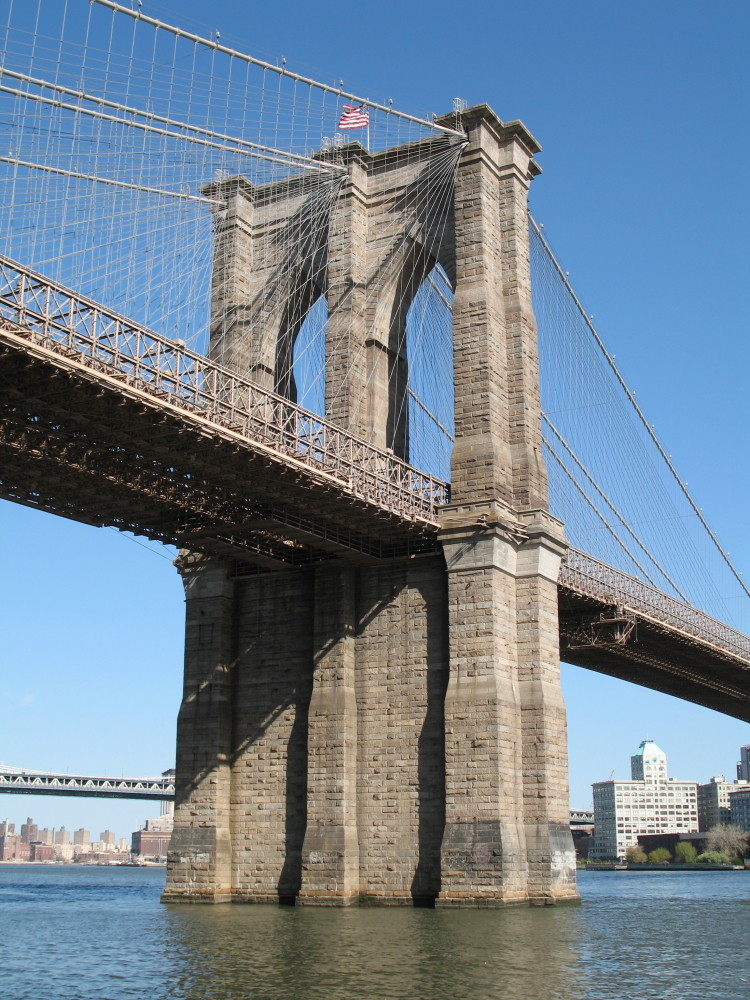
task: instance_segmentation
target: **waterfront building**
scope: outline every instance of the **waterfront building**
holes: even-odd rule
[[[72,862],[74,858],[76,849],[73,844],[68,843],[63,844],[58,844],[54,845],[56,860],[64,862]]]
[[[30,844],[30,855],[29,860],[33,862],[50,862],[55,860],[55,849],[53,845],[37,841]]]
[[[131,856],[129,851],[121,852],[109,850],[110,851],[93,851],[75,856],[75,863],[85,865],[96,865],[119,864],[125,863],[129,861]]]
[[[637,846],[639,834],[685,833],[698,831],[697,782],[670,779],[668,775],[667,755],[651,740],[644,740],[631,758],[631,781],[610,780],[593,784],[594,822],[594,841],[589,855],[595,859],[623,859],[628,848]]]
[[[147,820],[144,828],[132,834],[132,843],[131,848],[133,853],[139,856],[149,858],[166,858],[172,834],[174,819],[173,814],[163,814],[156,818]]]
[[[31,856],[31,845],[22,841],[21,835],[11,834],[7,834],[0,839],[0,861],[7,861],[11,860],[20,861],[29,861]]]
[[[91,841],[90,832],[82,828],[78,829],[80,830],[75,831],[73,843],[79,846],[90,845]]]
[[[677,843],[687,843],[692,845],[698,855],[706,849],[706,833],[676,833],[644,834],[638,835],[638,844],[646,854],[658,848],[666,848],[674,858]]]
[[[731,822],[730,791],[735,786],[726,780],[725,775],[719,775],[711,778],[708,783],[698,785],[698,814],[700,831],[708,831],[712,826],[729,824]]]
[[[54,845],[70,845],[70,833],[63,824],[54,834]]]
[[[730,792],[730,820],[732,825],[738,826],[744,831],[750,832],[750,785],[739,785]],[[743,750],[748,748],[742,747]]]

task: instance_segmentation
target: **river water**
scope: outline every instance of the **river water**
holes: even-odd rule
[[[329,910],[264,906],[166,906],[159,903],[164,870],[0,864],[0,997],[4,1000],[334,1000],[357,998],[365,1000],[616,1000],[748,1000],[750,996],[750,872],[686,873],[585,872],[580,875],[583,905],[557,908],[453,911],[400,908]]]

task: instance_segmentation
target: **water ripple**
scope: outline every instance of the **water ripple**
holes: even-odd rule
[[[580,881],[586,902],[580,907],[462,911],[386,908],[339,910],[253,906],[188,907],[160,905],[163,870],[0,865],[2,1000],[342,1000],[358,996],[370,1000],[734,1000],[748,1000],[750,971],[745,944],[750,888],[750,873],[585,873]]]

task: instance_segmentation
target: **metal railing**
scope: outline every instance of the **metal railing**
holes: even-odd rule
[[[559,585],[579,594],[610,604],[623,606],[659,625],[720,649],[750,664],[750,638],[699,610],[629,575],[572,547],[567,553],[560,572]]]
[[[407,519],[437,524],[437,508],[450,500],[449,485],[287,400],[199,354],[125,318],[6,257],[0,255],[0,315],[19,327],[15,333],[56,353],[67,356],[122,383],[158,397],[172,405],[241,435],[336,481],[354,495]]]

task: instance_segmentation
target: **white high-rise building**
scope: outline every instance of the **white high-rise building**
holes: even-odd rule
[[[623,859],[628,848],[637,845],[638,834],[654,834],[672,832],[698,832],[697,782],[669,779],[666,754],[651,740],[644,740],[631,758],[631,781],[606,781],[593,784],[593,794],[595,831],[590,857],[600,859]]]

